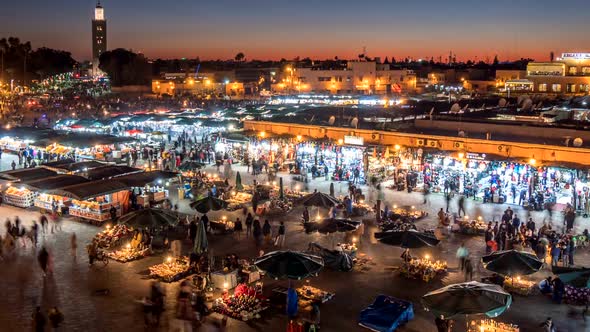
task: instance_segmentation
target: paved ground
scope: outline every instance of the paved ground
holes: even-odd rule
[[[62,232],[45,235],[42,240],[56,259],[54,275],[44,280],[37,265],[32,248],[20,249],[16,255],[0,262],[0,323],[3,331],[24,331],[30,329],[32,309],[40,303],[45,309],[56,304],[65,313],[64,331],[145,331],[140,305],[134,301],[147,294],[150,281],[145,279],[147,268],[162,261],[161,255],[126,264],[112,262],[105,268],[89,267],[84,247],[99,228],[71,220],[65,220]],[[375,264],[366,272],[335,272],[326,270],[309,282],[313,285],[336,294],[335,298],[321,307],[322,331],[361,331],[357,324],[358,313],[381,293],[413,301],[416,318],[399,331],[434,331],[433,316],[421,307],[418,299],[427,292],[448,284],[463,281],[463,275],[459,273],[454,255],[460,243],[464,240],[476,259],[484,253],[483,238],[453,235],[443,240],[437,248],[413,251],[420,255],[429,254],[437,259],[449,260],[449,274],[442,279],[428,284],[402,278],[394,269],[400,262],[401,249],[376,243],[372,235],[377,228],[366,222],[365,234],[360,241],[360,252],[372,257]],[[552,304],[549,299],[537,295],[528,298],[516,296],[512,307],[498,319],[520,325],[523,331],[539,331],[538,325],[548,316],[553,317],[560,331],[589,331],[590,327],[582,319],[580,307]],[[442,196],[432,195],[429,206],[423,206],[421,194],[415,193],[395,192],[384,189],[385,201],[392,205],[414,205],[428,211],[430,215],[417,223],[420,228],[435,228],[436,211],[444,205]],[[310,241],[316,241],[328,246],[340,240],[339,236],[306,235],[299,224],[300,212],[299,208],[280,220],[287,221],[287,247],[294,249],[305,249]],[[242,257],[254,257],[256,253],[254,241],[243,237],[238,240],[233,234],[209,237],[213,254],[236,253]],[[263,320],[246,324],[231,319],[225,331],[280,331],[285,329],[287,318],[280,313],[268,313]],[[498,218],[505,206],[469,202],[468,213],[472,215],[482,215],[487,219]],[[167,295],[165,316],[160,331],[168,331],[173,312],[178,283],[165,284]],[[18,214],[27,226],[40,215],[33,210],[28,211],[3,205],[0,209],[0,217],[12,217]],[[78,238],[78,260],[69,255],[69,238],[74,231]],[[211,315],[201,331],[218,331],[219,316]],[[589,253],[580,249],[576,256],[577,264],[589,265],[590,259]],[[316,180],[308,186],[327,192],[329,181]],[[96,295],[93,290],[107,287],[112,291],[108,296]],[[581,230],[589,224],[590,220],[578,219],[577,225]],[[178,202],[182,211],[189,212],[187,199]],[[545,216],[541,213],[532,213],[538,225]],[[336,184],[336,192],[346,192],[346,184]],[[252,179],[241,169],[242,177],[245,183],[251,183]],[[478,279],[487,273],[478,268],[473,279]],[[532,277],[539,280],[549,273],[543,270]],[[242,212],[219,212],[231,218]],[[292,186],[289,175],[283,174],[286,186]],[[265,289],[276,283],[285,283],[265,280]],[[464,325],[458,323],[455,331],[464,331]],[[370,192],[367,197],[376,199],[378,193]],[[271,220],[275,232],[278,219]],[[561,217],[556,217],[555,224],[561,224]],[[7,158],[2,156],[1,167]],[[0,227],[0,233],[5,232],[4,227]]]

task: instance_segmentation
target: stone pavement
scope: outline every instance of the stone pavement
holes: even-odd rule
[[[53,275],[45,279],[41,275],[32,248],[19,249],[15,255],[0,262],[0,331],[22,331],[30,329],[32,310],[40,303],[45,310],[56,304],[65,314],[64,331],[145,331],[141,306],[135,301],[148,293],[149,280],[145,278],[149,266],[162,262],[164,255],[149,257],[139,261],[123,264],[112,262],[106,267],[88,267],[85,246],[99,228],[68,219],[63,222],[63,230],[54,234],[47,234],[40,239],[49,249],[54,258],[55,266]],[[385,294],[413,301],[416,318],[398,331],[435,331],[433,315],[423,310],[418,299],[427,292],[452,283],[463,281],[463,275],[458,271],[455,253],[461,242],[465,242],[476,260],[484,253],[483,237],[452,235],[442,241],[438,247],[412,251],[419,255],[427,255],[449,262],[449,273],[442,280],[427,283],[401,278],[395,270],[400,263],[401,249],[377,243],[372,235],[377,228],[366,222],[365,233],[360,240],[360,252],[372,257],[374,262],[367,271],[339,272],[325,270],[317,277],[310,280],[310,284],[336,294],[335,298],[321,307],[322,331],[362,331],[357,322],[359,312],[379,294]],[[548,316],[552,316],[560,331],[589,331],[590,327],[582,319],[580,313],[583,308],[552,304],[549,299],[537,295],[529,297],[515,296],[513,306],[498,319],[520,325],[523,331],[539,331],[538,325]],[[429,205],[423,206],[421,194],[392,191],[384,188],[385,202],[391,205],[412,205],[429,212],[429,216],[417,222],[418,228],[434,228],[436,224],[436,211],[445,204],[442,195],[431,195]],[[287,248],[303,251],[312,240],[328,247],[343,239],[343,235],[322,236],[305,234],[299,223],[302,208],[298,207],[282,219],[287,223]],[[215,256],[234,252],[243,257],[254,257],[257,253],[253,240],[233,235],[209,235],[209,242]],[[286,329],[287,319],[283,313],[269,313],[260,321],[244,323],[230,319],[226,331],[280,331]],[[160,331],[169,331],[169,324],[173,317],[178,283],[164,284],[167,295],[164,317]],[[0,220],[18,215],[27,226],[40,215],[33,209],[27,210],[3,205],[0,209]],[[471,202],[467,208],[470,215],[481,215],[489,219],[502,213],[506,206]],[[214,315],[208,317],[201,331],[217,331],[220,316]],[[316,179],[309,184],[309,188],[328,192],[329,182],[322,179]],[[78,239],[77,260],[70,256],[70,236],[74,231]],[[579,249],[576,255],[577,264],[587,265],[590,260],[587,250]],[[225,215],[232,219],[241,215],[241,211],[211,213],[211,217]],[[240,170],[244,183],[252,183],[252,176],[247,174],[244,167],[238,166],[233,170]],[[289,174],[281,174],[287,187],[304,184],[292,182]],[[474,277],[475,281],[487,273],[478,264]],[[190,212],[187,200],[179,200],[181,212]],[[535,211],[532,215],[539,227],[544,214]],[[286,282],[265,279],[265,288]],[[580,229],[586,227],[589,220],[579,218],[576,225]],[[110,288],[110,295],[97,295],[93,290]],[[335,184],[336,192],[346,193],[346,184]],[[533,275],[538,280],[549,274],[546,270]],[[368,202],[377,197],[377,191],[367,193]],[[275,233],[278,226],[278,218],[270,219]],[[464,331],[464,323],[459,321],[454,331]],[[177,202],[176,192],[172,189],[172,201]],[[561,217],[556,217],[555,224],[561,224]],[[265,247],[264,251],[271,251],[273,247]],[[259,181],[266,182],[261,174]],[[185,243],[184,251],[190,250]],[[0,234],[6,230],[0,227]]]

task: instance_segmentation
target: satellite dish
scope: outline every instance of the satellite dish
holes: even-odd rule
[[[330,117],[328,122],[330,126],[333,126],[335,122],[335,116],[332,116]]]
[[[450,113],[459,113],[461,109],[460,105],[457,103],[453,104],[450,110]]]
[[[573,146],[576,147],[581,147],[583,144],[583,139],[582,139],[578,137],[573,140]]]
[[[527,99],[523,102],[521,110],[524,111],[528,111],[532,110],[533,105],[533,101],[529,98],[530,99]]]
[[[498,106],[502,108],[505,107],[506,107],[507,103],[506,99],[502,98],[499,101]]]
[[[358,128],[358,120],[359,122],[358,117],[357,119],[356,117],[352,119],[350,125],[352,126],[350,127]]]

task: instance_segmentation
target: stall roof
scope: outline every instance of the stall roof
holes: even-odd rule
[[[54,176],[47,178],[40,179],[29,181],[23,184],[26,187],[31,190],[38,191],[50,190],[84,183],[89,182],[89,180],[81,176],[61,174],[61,175]]]
[[[75,160],[67,158],[68,159],[63,159],[46,163],[45,163],[40,166],[44,167],[55,168],[60,168],[57,166],[62,166],[75,163]]]
[[[120,166],[116,165],[109,165],[88,170],[86,173],[86,177],[91,180],[107,179],[109,178],[135,173],[143,172],[142,169],[135,168],[123,165]]]
[[[73,198],[73,199],[84,200],[121,191],[128,190],[129,186],[116,180],[110,179],[104,180],[91,181],[84,183],[78,184],[56,189],[48,190],[47,193],[55,195]]]
[[[38,168],[20,169],[0,172],[0,179],[11,181],[18,181],[23,182],[28,181],[45,178],[57,175],[55,171],[40,167],[36,167]]]
[[[147,172],[125,175],[116,178],[117,181],[124,183],[131,187],[140,187],[157,181],[158,180],[165,180],[177,177],[178,173],[173,172],[161,171],[151,171]]]
[[[107,164],[100,162],[92,160],[90,161],[85,161],[68,164],[62,166],[54,167],[56,168],[64,170],[71,172],[79,172],[83,171],[97,168],[101,167],[108,166]]]

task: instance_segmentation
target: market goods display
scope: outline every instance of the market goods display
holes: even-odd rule
[[[363,216],[371,212],[373,212],[373,208],[369,205],[364,203],[359,203],[361,202],[353,204],[352,215],[355,216]]]
[[[224,217],[220,220],[210,221],[209,224],[209,228],[210,226],[212,232],[217,233],[226,233],[233,232],[235,225],[235,223],[231,221],[228,221],[226,217]]]
[[[520,332],[519,328],[516,325],[499,322],[488,319],[483,320],[471,321],[469,325],[468,332],[480,332],[484,331],[503,332]]]
[[[178,258],[173,258],[171,257],[167,258],[165,263],[160,264],[149,267],[150,273],[150,277],[153,278],[159,279],[165,282],[173,282],[181,279],[191,274],[191,268],[189,264],[189,258],[185,256]]]
[[[4,193],[4,203],[15,206],[25,208],[32,206],[34,203],[37,193],[24,188],[18,189],[14,187],[9,187]]]
[[[292,203],[287,201],[285,201],[278,199],[273,199],[268,202],[268,206],[266,212],[266,214],[284,214],[289,212],[292,208]]]
[[[310,193],[302,191],[296,190],[291,190],[287,188],[285,188],[284,191],[284,195],[287,199],[296,201],[309,194]]]
[[[125,247],[125,248],[111,252],[108,252],[106,255],[110,258],[119,262],[125,263],[128,262],[141,259],[149,255],[149,248],[141,249],[133,248],[130,246]]]
[[[578,305],[588,305],[590,301],[590,288],[577,288],[570,285],[565,285],[565,291],[564,298],[567,303]]]
[[[334,294],[330,293],[308,285],[304,285],[296,290],[298,295],[302,298],[313,302],[317,302],[324,303],[330,300],[334,297]]]
[[[341,247],[343,252],[349,255],[353,258],[357,256],[356,255],[358,249],[356,245],[357,244],[351,243],[352,244],[344,243],[343,243],[339,245]]]
[[[258,294],[255,289],[244,284],[240,284],[236,288],[233,295],[226,296],[216,299],[213,305],[213,311],[214,311],[232,318],[244,321],[261,318],[260,313],[269,307],[267,299]]]
[[[422,280],[428,282],[447,271],[447,263],[439,261],[433,261],[429,259],[425,258],[426,259],[412,259],[411,261],[403,263],[400,269],[401,274],[409,278]]]
[[[458,231],[464,234],[471,235],[483,235],[485,232],[487,228],[487,224],[481,220],[463,220],[457,225],[459,226]]]
[[[537,284],[534,282],[522,279],[521,277],[512,278],[510,277],[506,277],[503,286],[505,290],[511,293],[514,293],[526,296],[530,294],[537,289]]]
[[[409,217],[413,218],[418,219],[425,217],[428,213],[425,211],[415,209],[415,207],[409,207],[405,208],[395,208],[390,212],[394,215],[394,220],[396,216],[403,217]]]
[[[244,192],[237,192],[234,194],[233,192],[229,199],[225,199],[228,204],[228,205],[226,209],[229,211],[234,211],[240,209],[246,204],[250,203],[252,200],[252,194],[251,194]]]
[[[120,244],[121,240],[130,237],[133,231],[133,230],[125,225],[121,224],[118,224],[112,227],[109,227],[103,231],[95,235],[94,239],[97,243],[99,248],[103,248],[107,249],[115,246]]]

